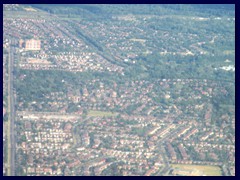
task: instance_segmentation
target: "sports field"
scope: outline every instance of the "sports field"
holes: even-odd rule
[[[178,175],[181,175],[182,172],[182,175],[201,176],[201,175],[212,176],[220,176],[222,175],[221,170],[221,168],[217,166],[203,165],[194,165],[178,164],[172,164],[171,166],[175,169],[173,170],[177,170]]]

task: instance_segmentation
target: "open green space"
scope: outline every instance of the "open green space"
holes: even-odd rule
[[[217,166],[203,165],[194,165],[178,164],[172,164],[171,166],[175,169],[179,170],[178,171],[178,173],[184,173],[181,175],[194,175],[198,176],[200,175],[213,176],[220,176],[222,175],[221,168]]]
[[[102,116],[100,117],[107,116],[116,116],[116,113],[109,112],[99,111],[94,110],[90,110],[89,112],[88,110],[87,116]]]

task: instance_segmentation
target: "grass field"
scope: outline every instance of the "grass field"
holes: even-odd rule
[[[223,54],[228,55],[235,54],[235,50],[227,50],[223,51]]]
[[[193,165],[177,164],[173,164],[171,165],[175,170],[175,168],[180,169],[184,171],[184,170],[189,171],[194,170],[192,171],[201,172],[205,175],[210,176],[220,176],[222,175],[220,167],[216,166],[204,165]],[[198,175],[197,173],[196,175]]]
[[[100,117],[107,116],[116,116],[116,113],[109,112],[99,111],[94,110],[90,110],[89,112],[88,110],[87,116],[102,116]]]

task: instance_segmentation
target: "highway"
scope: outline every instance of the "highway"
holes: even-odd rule
[[[15,133],[14,126],[15,128],[15,106],[14,102],[13,83],[13,72],[14,58],[15,48],[10,46],[9,49],[9,55],[8,72],[9,76],[8,77],[8,105],[9,117],[8,126],[9,124],[8,131],[8,176],[14,176],[15,174]]]

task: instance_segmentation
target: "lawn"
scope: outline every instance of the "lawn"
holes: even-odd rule
[[[222,52],[226,55],[234,54],[235,52],[235,50],[226,50]]]
[[[116,116],[116,113],[109,112],[99,111],[94,110],[90,110],[89,112],[88,110],[87,116],[102,116],[100,117],[107,116]]]
[[[174,168],[177,168],[183,170],[193,170],[202,171],[204,175],[211,176],[220,176],[222,175],[221,170],[221,168],[217,166],[203,165],[193,165],[177,164],[174,164],[170,165]]]

